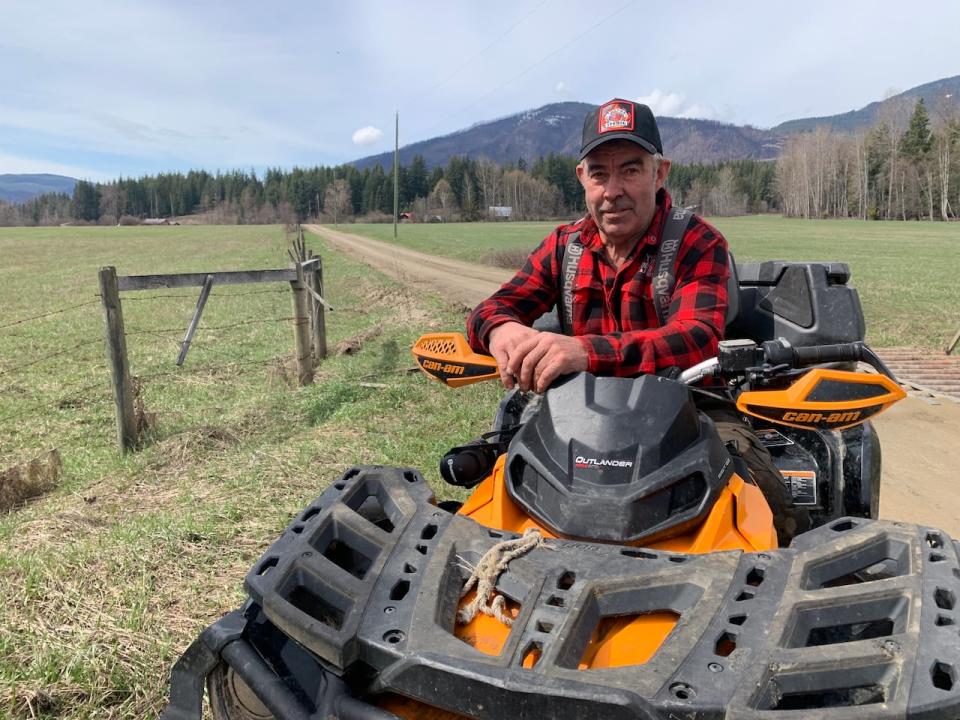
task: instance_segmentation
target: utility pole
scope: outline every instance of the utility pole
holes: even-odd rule
[[[399,194],[399,176],[398,153],[399,142],[398,138],[399,134],[399,114],[397,110],[395,117],[395,142],[394,165],[394,216],[393,237],[396,242],[398,238],[398,234]]]

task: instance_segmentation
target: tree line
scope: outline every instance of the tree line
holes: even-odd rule
[[[782,211],[786,216],[807,218],[848,217],[875,220],[948,220],[956,218],[960,203],[960,118],[942,113],[935,122],[921,98],[912,109],[890,106],[868,132],[839,135],[820,128],[814,132],[790,137],[778,162],[778,186],[782,201]]]
[[[716,164],[673,165],[667,183],[676,203],[693,206],[703,215],[733,215],[774,212],[801,218],[850,217],[865,219],[953,219],[960,207],[960,117],[932,122],[921,99],[907,118],[888,112],[868,133],[842,134],[823,129],[787,138],[782,156],[776,161],[740,160]],[[167,173],[104,183],[78,182],[72,196],[48,194],[18,205],[0,203],[0,225],[50,225],[66,223],[135,224],[146,218],[195,216],[202,222],[225,224],[289,223],[313,219],[325,222],[390,221],[393,213],[393,168],[341,166],[267,170],[261,179],[255,171]],[[452,157],[445,166],[429,169],[421,155],[398,169],[399,208],[415,221],[472,221],[504,216],[490,209],[510,207],[510,220],[534,220],[577,217],[585,210],[574,157],[552,154],[529,163],[521,159],[504,166],[483,158]]]
[[[0,203],[0,225],[51,225],[72,222],[94,224],[136,224],[146,218],[193,216],[204,222],[234,224],[294,222],[312,219],[330,222],[389,221],[393,213],[393,170],[376,166],[360,170],[350,165],[268,170],[261,179],[255,171],[169,173],[102,183],[78,181],[72,196],[47,194],[18,205]],[[490,209],[509,207],[511,220],[570,218],[585,212],[582,190],[576,177],[576,157],[552,154],[529,163],[522,159],[504,166],[483,158],[452,157],[445,166],[428,169],[422,156],[415,156],[409,165],[399,167],[399,209],[418,221],[473,221],[498,216]],[[774,166],[768,162],[743,160],[719,165],[673,166],[669,182],[670,190],[708,214],[733,214],[778,210]]]

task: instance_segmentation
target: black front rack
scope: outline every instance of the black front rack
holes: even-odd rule
[[[960,576],[956,544],[943,531],[902,523],[845,518],[797,537],[790,548],[762,553],[723,552],[706,555],[681,555],[623,546],[555,540],[512,561],[496,588],[521,608],[500,654],[486,656],[453,634],[460,589],[471,567],[492,545],[511,536],[435,507],[428,486],[416,470],[359,466],[347,472],[292,522],[246,577],[249,604],[207,629],[174,667],[168,719],[199,718],[204,679],[218,663],[228,663],[278,718],[393,718],[375,705],[378,694],[395,693],[469,717],[658,718],[960,718]],[[592,632],[604,617],[671,611],[679,620],[654,656],[643,665],[593,670],[577,669]]]

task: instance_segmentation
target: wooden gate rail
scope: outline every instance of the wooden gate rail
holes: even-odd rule
[[[121,276],[117,277],[118,291],[129,291],[197,286],[202,288],[208,276],[212,276],[214,285],[240,284],[266,282],[297,282],[298,276],[296,268],[278,269],[235,271],[204,273],[191,273]],[[312,272],[319,266],[319,258],[302,263],[303,273]]]

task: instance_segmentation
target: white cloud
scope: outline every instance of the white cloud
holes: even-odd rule
[[[568,89],[566,85],[563,81],[559,81],[561,82],[557,82],[554,88],[555,93],[560,94],[565,94]]]
[[[372,145],[380,141],[383,136],[383,132],[378,128],[371,126],[366,126],[355,131],[352,136],[353,143],[360,146]]]
[[[688,103],[684,95],[676,93],[665,93],[658,89],[654,89],[650,95],[637,97],[636,101],[647,105],[651,108],[655,115],[686,118],[713,119],[717,117],[717,111],[710,106],[697,103]]]

